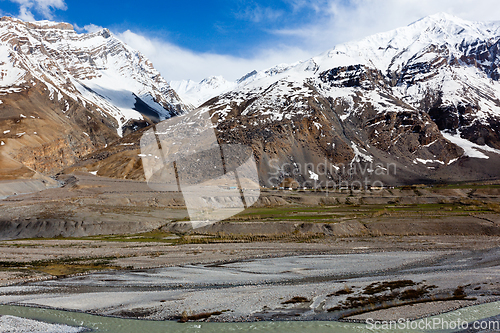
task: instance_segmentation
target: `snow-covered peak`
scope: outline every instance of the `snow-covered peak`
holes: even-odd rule
[[[449,14],[445,12],[440,12],[435,14],[429,15],[418,20],[414,22],[409,25],[410,26],[418,22],[432,21],[437,22],[442,22],[446,24],[452,23],[457,24],[466,24],[470,22],[459,17]]]
[[[192,80],[172,81],[170,83],[171,87],[175,90],[184,101],[191,104],[196,107],[199,106],[208,100],[218,95],[222,94],[235,88],[237,83],[228,81],[221,76],[211,76],[204,79],[198,83]]]
[[[469,21],[444,13],[439,13],[434,15],[428,16],[408,26],[408,30],[415,29],[413,30],[425,29],[422,33],[423,36],[439,41],[443,39],[459,42],[464,40],[485,39],[492,38],[497,34],[499,26],[493,22],[475,22]]]
[[[170,81],[169,83],[172,88],[179,94],[181,95],[199,85],[199,82],[194,81],[189,79],[189,80],[174,81]]]
[[[176,91],[183,100],[197,107],[212,98],[238,88],[242,88],[248,86],[253,86],[253,82],[261,82],[262,79],[271,78],[282,74],[295,67],[302,62],[298,62],[293,64],[280,64],[261,71],[252,71],[242,77],[235,82],[228,81],[221,76],[211,76],[202,80],[198,83],[191,80],[173,81],[169,82],[170,86]]]
[[[285,72],[293,68],[302,63],[302,61],[291,64],[283,63],[264,70],[258,71],[255,70],[245,75],[236,82],[240,86],[244,86],[252,83],[259,80],[276,76]]]
[[[464,54],[464,50],[479,41],[491,41],[492,45],[500,39],[500,22],[472,22],[444,13],[437,13],[423,18],[404,27],[366,37],[362,39],[338,45],[327,51],[306,61],[300,61],[291,65],[281,64],[262,71],[254,71],[247,74],[237,81],[237,90],[244,90],[260,86],[267,86],[283,79],[300,81],[307,77],[312,77],[317,73],[340,67],[360,65],[379,70],[384,73],[391,72],[397,72],[411,62],[429,62],[441,55],[445,55],[449,61],[460,58]]]
[[[46,29],[67,30],[74,30],[73,25],[63,22],[56,22],[47,20],[33,21],[26,22],[19,19],[6,16],[0,18],[0,24],[7,23],[13,23],[25,26],[31,29]]]
[[[462,28],[467,30],[468,29],[477,30],[480,35],[489,36],[493,33],[494,34],[498,33],[499,23],[498,21],[484,21],[469,21],[453,15],[443,12],[441,12],[436,14],[430,15],[419,20],[409,25],[409,26],[416,25],[420,23],[428,26],[433,24],[440,25],[443,27],[448,27],[453,29],[456,27],[460,27],[460,30],[454,30],[461,34],[463,33]],[[449,30],[448,32],[453,32],[453,30]]]
[[[241,77],[241,78],[237,80],[238,85],[239,84],[250,78],[254,76],[258,73],[256,70],[252,70],[254,71],[249,72]]]
[[[118,39],[107,28],[91,33],[77,33],[70,24],[47,21],[27,22],[6,17],[0,20],[0,35],[2,39],[0,50],[2,57],[5,80],[0,80],[0,86],[23,83],[30,76],[34,77],[47,85],[51,91],[57,91],[56,95],[65,94],[75,100],[82,100],[86,103],[91,103],[115,118],[118,124],[118,133],[131,118],[141,120],[145,114],[153,121],[159,121],[189,110],[189,106],[185,105],[147,58]]]
[[[211,76],[207,78],[206,78],[201,81],[200,80],[200,85],[204,85],[216,87],[227,84],[230,81],[227,81],[224,77],[220,76]]]
[[[332,49],[312,59],[319,64],[321,70],[342,66],[361,64],[384,71],[394,70],[408,61],[419,52],[430,46],[439,46],[446,45],[450,47],[451,57],[458,45],[471,44],[478,40],[487,40],[499,35],[500,24],[496,22],[487,23],[481,22],[472,22],[444,13],[440,13],[423,18],[405,27],[373,35],[360,40],[337,45]]]

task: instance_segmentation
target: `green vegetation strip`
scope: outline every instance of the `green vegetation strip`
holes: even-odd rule
[[[27,262],[0,261],[0,270],[9,271],[17,270],[26,271],[35,271],[45,273],[53,276],[60,277],[93,271],[113,269],[119,269],[122,267],[111,265],[111,261],[117,257],[100,257],[98,258],[67,258],[47,260],[39,260]]]

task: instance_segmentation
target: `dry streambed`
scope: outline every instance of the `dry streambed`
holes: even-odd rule
[[[296,320],[334,320],[369,311],[391,308],[395,317],[418,317],[480,302],[500,300],[500,273],[499,250],[495,248],[487,250],[445,251],[400,251],[327,255],[307,255],[273,258],[251,259],[222,263],[174,266],[149,270],[111,271],[0,288],[3,303],[8,303],[67,309],[107,315],[148,319],[207,320],[211,321]],[[430,304],[415,312],[396,311],[402,304]]]

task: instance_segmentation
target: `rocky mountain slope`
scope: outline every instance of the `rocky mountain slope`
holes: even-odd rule
[[[278,184],[288,176],[303,184],[349,181],[369,179],[370,183],[378,179],[385,183],[486,178],[499,176],[500,130],[500,54],[500,23],[472,23],[443,13],[425,18],[406,27],[338,46],[318,56],[290,67],[281,66],[276,74],[256,79],[210,101],[196,112],[209,112],[217,128],[220,141],[231,143],[237,142],[252,145],[261,169],[262,183],[268,185]]]
[[[203,113],[210,113],[220,143],[241,143],[252,147],[259,167],[261,185],[276,186],[285,182],[308,186],[332,186],[336,187],[438,182],[500,178],[500,74],[499,69],[500,23],[469,22],[446,14],[439,14],[425,18],[405,27],[338,46],[312,59],[292,65],[280,65],[266,71],[250,73],[242,78],[234,89],[209,100],[196,110],[184,116],[194,121]],[[88,158],[86,163],[93,171],[103,169],[103,175],[118,177],[133,175],[136,180],[139,175],[124,156],[139,154],[138,136]],[[140,168],[140,160],[135,156],[135,167]]]
[[[77,34],[70,24],[45,21],[25,22],[4,16],[0,22],[0,179],[29,178],[37,173],[52,174],[77,161],[82,157],[117,140],[122,136],[148,125],[189,111],[192,107],[184,103],[144,56],[117,39],[106,29],[93,33]]]

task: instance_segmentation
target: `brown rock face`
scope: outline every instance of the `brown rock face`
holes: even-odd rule
[[[0,55],[0,158],[0,180],[18,176],[27,177],[37,172],[52,175],[77,162],[84,156],[109,145],[121,137],[166,118],[187,112],[191,107],[184,104],[157,71],[149,60],[117,39],[106,29],[90,34],[77,34],[70,24],[44,21],[30,23],[8,17],[0,18],[0,39],[2,43]],[[115,100],[128,100],[122,103]]]
[[[88,105],[86,109],[80,104],[70,100],[50,100],[49,93],[43,89],[44,85],[40,83],[29,89],[17,94],[10,94],[2,98],[3,102],[0,106],[0,140],[5,144],[0,147],[0,154],[7,156],[21,163],[31,170],[49,175],[54,174],[77,161],[82,157],[97,149],[118,139],[114,119],[110,119]],[[4,177],[8,177],[8,171],[0,172]]]
[[[370,144],[385,152],[398,156],[402,155],[411,156],[425,160],[437,160],[447,163],[459,157],[463,154],[463,150],[443,138],[436,124],[432,122],[431,118],[426,112],[412,112],[408,111],[399,113],[387,113],[376,117],[367,122],[366,126]]]

